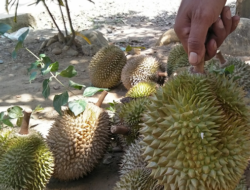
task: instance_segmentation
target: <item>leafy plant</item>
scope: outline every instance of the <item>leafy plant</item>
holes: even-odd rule
[[[13,106],[9,108],[8,107],[7,114],[6,116],[5,113],[6,112],[1,112],[0,115],[0,129],[3,128],[4,125],[11,127],[13,127],[14,126],[12,122],[10,121],[13,119],[17,119],[16,124],[17,126],[21,126],[22,121],[23,117],[23,111],[22,113],[23,109],[21,107],[17,106]]]
[[[18,38],[18,42],[15,49],[12,54],[12,58],[16,58],[17,52],[19,49],[23,47],[37,59],[28,69],[29,77],[29,81],[31,82],[36,79],[36,77],[40,74],[44,76],[50,73],[50,77],[44,80],[42,84],[43,87],[42,94],[46,100],[50,94],[50,82],[54,80],[58,82],[64,89],[64,92],[60,94],[54,96],[53,105],[56,111],[61,115],[61,107],[67,104],[69,108],[76,116],[85,110],[87,102],[83,98],[77,97],[80,99],[68,102],[69,98],[68,90],[73,94],[74,94],[70,89],[70,87],[80,90],[85,87],[85,85],[77,83],[69,79],[68,86],[64,85],[58,78],[58,76],[66,78],[71,78],[77,75],[77,71],[75,70],[74,66],[71,65],[59,72],[59,62],[52,62],[51,59],[44,54],[40,54],[39,57],[37,56],[31,51],[26,47],[24,47],[24,41],[28,33],[28,30]],[[87,97],[92,96],[96,93],[104,90],[108,91],[108,89],[104,88],[89,87],[84,90],[83,97]],[[0,34],[4,35],[5,32],[12,28],[8,25],[0,23]]]

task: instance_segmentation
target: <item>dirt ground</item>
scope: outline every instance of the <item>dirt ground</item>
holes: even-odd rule
[[[51,84],[51,94],[46,101],[42,95],[42,81],[50,76],[39,76],[31,83],[29,83],[29,77],[27,71],[31,63],[35,62],[36,58],[23,49],[19,51],[17,59],[13,60],[10,55],[16,43],[4,38],[0,38],[0,58],[3,62],[0,66],[0,112],[6,110],[13,105],[17,105],[23,108],[29,108],[33,109],[39,104],[45,109],[41,112],[33,115],[31,121],[31,127],[41,132],[46,137],[47,133],[53,122],[53,118],[59,116],[53,107],[52,102],[54,95],[62,93],[64,89],[55,80]],[[162,47],[155,47],[154,44],[158,40],[162,33],[173,27],[176,12],[176,8],[171,12],[162,12],[155,16],[145,16],[145,14],[139,14],[135,12],[125,13],[118,16],[116,15],[97,17],[93,16],[92,20],[87,27],[102,32],[109,41],[121,47],[126,47],[127,45],[136,46],[144,46],[149,54],[156,57],[162,62],[167,63],[168,54],[173,44]],[[67,182],[60,182],[52,179],[47,186],[46,190],[111,190],[119,178],[119,162],[122,152],[107,152],[105,156],[111,156],[111,163],[104,165],[102,159],[99,165],[86,177],[78,180]],[[91,57],[82,55],[74,57],[65,55],[53,55],[49,49],[44,52],[53,61],[59,61],[59,70],[62,70],[68,66],[73,64],[78,74],[72,80],[75,82],[83,84],[87,86],[91,86],[91,81],[89,80],[88,67]],[[43,41],[54,35],[56,32],[55,28],[48,28],[49,16],[43,16],[38,30],[32,30],[26,40],[25,45],[37,55],[39,48]],[[125,95],[126,90],[121,83],[118,87],[110,90],[103,104],[104,108],[108,106],[108,103],[121,98]],[[100,94],[95,95],[87,99],[91,102],[95,102]],[[76,90],[70,89],[77,95],[81,96],[84,90]],[[57,77],[66,85],[68,79]],[[70,100],[78,98],[69,92]],[[46,15],[43,13],[39,13],[38,15]],[[77,17],[81,21],[81,15]]]

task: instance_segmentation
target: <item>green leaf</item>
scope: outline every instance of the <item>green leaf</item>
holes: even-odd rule
[[[234,71],[235,66],[233,65],[231,65],[225,68],[225,74],[227,75],[228,74],[232,74]]]
[[[12,53],[12,58],[15,59],[16,59],[17,55],[17,51],[23,47],[23,42],[19,41],[16,45],[14,51]]]
[[[74,67],[75,66],[70,65],[72,66],[68,66],[65,70],[61,71],[60,76],[64,77],[71,78],[77,75],[77,73]]]
[[[86,86],[84,85],[82,85],[78,83],[72,82],[74,81],[69,80],[69,86],[74,88],[80,90],[84,87]]]
[[[49,96],[50,94],[50,86],[49,85],[50,79],[45,79],[43,82],[43,89],[42,94],[46,100]]]
[[[0,121],[3,120],[4,116],[4,112],[1,112],[0,115]]]
[[[39,112],[45,109],[42,107],[41,107],[40,103],[39,105],[37,105],[35,109],[33,111],[34,113]]]
[[[68,106],[69,108],[74,114],[76,116],[83,112],[85,110],[87,103],[84,99],[79,99],[81,100],[77,100],[69,102]]]
[[[35,72],[32,72],[29,79],[30,82],[36,78],[37,74],[36,70]]]
[[[37,69],[39,67],[37,66],[41,64],[39,60],[35,61],[37,62],[30,64],[32,65],[28,68],[28,72],[29,72],[33,69]]]
[[[9,119],[6,119],[2,120],[3,123],[8,126],[13,127],[13,125],[10,121]]]
[[[84,97],[88,97],[92,96],[98,92],[103,91],[107,91],[110,89],[106,88],[102,88],[92,87],[87,87],[84,91],[83,95]]]
[[[18,41],[23,43],[29,32],[29,29],[27,29],[20,37],[19,35]]]
[[[64,6],[64,4],[62,0],[58,0],[58,2],[60,6]]]
[[[4,35],[4,33],[5,33],[12,28],[11,26],[3,23],[0,23],[0,35]]]
[[[44,54],[40,54],[39,57],[42,58],[47,56]]]
[[[42,57],[42,60],[44,64],[44,66],[41,70],[41,74],[44,75],[49,73],[50,71],[49,65],[50,66],[51,65],[51,61],[49,57],[45,56],[46,57]]]
[[[17,52],[15,50],[11,53],[13,54],[11,55],[13,59],[16,59],[17,56]]]
[[[23,117],[23,111],[22,113],[23,109],[21,107],[17,106],[12,106],[14,107],[11,107],[7,109],[8,115],[10,118],[15,119],[21,117]]]
[[[23,120],[23,117],[19,117],[16,122],[16,124],[18,127],[22,127],[21,126]]]
[[[129,45],[127,46],[125,51],[128,52],[132,50],[133,48]]]
[[[63,106],[67,104],[68,102],[68,100],[69,96],[67,91],[65,91],[65,92],[59,95],[55,95],[54,99],[53,100],[53,105],[55,109],[60,115],[62,114],[61,111],[61,106]]]
[[[53,63],[49,66],[51,72],[55,72],[58,71],[59,65],[59,63],[57,62]]]

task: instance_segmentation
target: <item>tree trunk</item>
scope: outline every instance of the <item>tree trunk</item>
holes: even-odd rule
[[[236,9],[236,15],[237,13],[240,17],[245,18],[250,18],[250,0],[237,0]]]

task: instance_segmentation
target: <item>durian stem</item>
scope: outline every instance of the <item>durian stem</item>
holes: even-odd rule
[[[204,72],[204,62],[205,64],[204,57],[202,60],[198,65],[194,66],[193,72],[195,73],[199,73],[203,74]]]
[[[167,77],[167,72],[158,72],[158,76]]]
[[[221,64],[225,64],[226,63],[226,59],[224,58],[220,50],[217,50],[216,56],[219,60]]]
[[[107,91],[103,91],[100,96],[98,100],[95,105],[99,107],[101,107],[102,104],[105,98],[108,93]]]
[[[121,134],[125,135],[129,133],[130,129],[129,127],[120,125],[115,125],[111,126],[111,133],[116,134]]]
[[[19,134],[24,135],[29,133],[29,125],[30,117],[32,113],[32,110],[28,108],[29,109],[25,109],[23,112],[24,115],[23,118],[20,131],[19,130]]]

